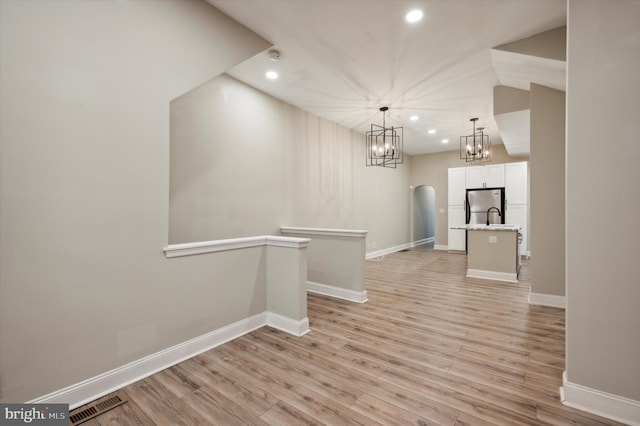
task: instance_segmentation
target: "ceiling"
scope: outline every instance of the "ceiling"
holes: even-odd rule
[[[266,51],[226,71],[234,78],[299,108],[363,133],[369,130],[371,123],[382,124],[381,106],[388,106],[387,125],[404,126],[404,152],[413,155],[458,149],[460,136],[472,133],[471,117],[479,117],[478,126],[484,126],[494,143],[501,143],[493,112],[493,87],[500,84],[492,62],[491,48],[566,25],[566,0],[206,0],[217,8],[271,42],[281,53],[279,61],[271,61]],[[405,13],[417,7],[424,12],[423,20],[410,24],[404,20]],[[277,81],[264,78],[267,70],[276,70],[279,74]],[[411,122],[411,115],[417,115],[419,119]],[[449,139],[449,144],[443,144],[441,139]]]

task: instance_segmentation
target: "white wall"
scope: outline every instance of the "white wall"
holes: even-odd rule
[[[275,99],[224,74],[174,101],[171,106],[171,170],[170,239],[174,243],[266,234],[278,234],[280,226],[292,226],[324,228],[368,229],[368,241],[376,243],[376,249],[388,248],[409,242],[409,215],[408,165],[401,165],[397,170],[365,166],[364,136]]]
[[[640,145],[638,141],[638,120],[640,110],[640,1],[615,1],[569,0],[568,29],[567,150],[566,178],[567,314],[567,337],[566,364],[567,380],[572,383],[640,402],[640,285],[638,277],[638,243],[640,239],[638,216],[640,209]],[[640,421],[640,414],[636,405],[636,422]]]
[[[165,259],[161,250],[168,243],[169,191],[169,101],[249,57],[269,47],[268,43],[202,1],[119,2],[111,1],[4,1],[0,2],[0,337],[0,400],[16,402],[33,399],[265,310],[264,286],[255,280],[264,263],[261,249],[177,259]]]

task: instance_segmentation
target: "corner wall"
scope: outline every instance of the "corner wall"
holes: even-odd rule
[[[638,277],[638,243],[640,239],[640,229],[637,225],[640,208],[640,145],[638,141],[638,118],[640,114],[640,1],[603,1],[569,0],[568,28],[567,153],[566,239],[567,297],[566,364],[565,402],[629,422],[640,423],[640,287]]]
[[[169,101],[236,64],[269,47],[269,43],[202,1],[121,2],[109,1],[4,1],[0,1],[0,316],[0,401],[23,402],[74,384],[266,310],[266,293],[257,276],[264,263],[261,249],[225,253],[214,257],[194,256],[177,262],[165,258],[161,249],[167,245],[169,184]]]
[[[365,166],[365,139],[363,135],[289,105],[242,83],[227,75],[220,75],[171,103],[171,161],[170,236],[172,244],[266,234],[278,234],[281,226],[339,229],[366,229],[371,251],[399,246],[410,242],[409,227],[410,214],[409,165],[404,164],[395,169]]]
[[[565,187],[564,183],[565,173],[565,93],[541,85],[531,84],[530,89],[530,199],[530,224],[531,276],[531,294],[542,295],[565,296]]]

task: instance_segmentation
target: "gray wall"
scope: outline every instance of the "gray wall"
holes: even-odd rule
[[[277,235],[281,226],[353,229],[368,230],[367,241],[377,243],[370,251],[392,247],[409,242],[410,194],[408,190],[409,168],[407,163],[394,170],[365,166],[364,136],[275,99],[223,74],[171,103],[171,160],[170,241],[176,243],[268,234]]]
[[[262,248],[166,260],[161,249],[167,245],[169,207],[169,101],[234,65],[269,47],[268,43],[202,1],[159,2],[57,1],[0,1],[0,154],[0,400],[17,402],[29,400],[76,383],[265,310],[267,295],[262,281],[264,261]]]
[[[542,57],[562,61],[566,61],[566,25],[558,28],[546,31],[527,38],[495,47],[495,49],[513,52],[528,55]]]
[[[200,0],[155,2],[75,1],[0,1],[0,152],[0,400],[26,401],[74,384],[182,342],[266,310],[268,299],[264,285],[265,251],[259,248],[166,260],[161,250],[169,241],[170,164],[176,160],[170,152],[170,101],[269,47],[269,43]],[[223,238],[226,229],[275,234],[281,222],[296,219],[294,225],[368,229],[380,248],[409,242],[408,166],[389,171],[364,167],[364,136],[259,95],[251,100],[264,103],[264,120],[277,120],[281,126],[266,129],[282,133],[262,141],[258,129],[243,129],[244,121],[235,116],[237,131],[250,138],[247,142],[269,144],[280,135],[287,139],[282,152],[261,151],[261,157],[223,158],[236,165],[236,173],[225,178],[226,189],[214,197],[204,197],[197,214],[215,213],[224,222],[213,230],[205,225],[212,217],[192,216],[193,239]],[[295,180],[285,190],[263,186],[291,179]],[[251,223],[246,208],[251,208],[251,218],[264,213],[259,222]],[[264,197],[255,197],[259,190],[269,191]],[[216,163],[229,171],[234,165]]]
[[[169,238],[171,244],[260,235],[279,235],[279,226],[291,223],[293,183],[297,177],[293,163],[293,143],[306,143],[302,140],[294,141],[292,130],[295,124],[293,107],[255,90],[226,75],[221,75],[171,102],[170,203]]]
[[[459,158],[459,150],[412,156],[410,166],[410,184],[416,187],[423,185],[427,185],[433,187],[435,191],[435,245],[442,245],[446,246],[448,243],[448,217],[447,213],[448,205],[448,168],[453,167],[463,167],[468,164]],[[514,158],[509,157],[503,145],[492,145],[492,163],[504,163],[522,161],[522,159]]]
[[[361,293],[366,291],[364,270],[366,249],[366,236],[353,236],[321,235],[320,229],[307,232],[300,230],[291,231],[284,228],[280,231],[283,236],[307,238],[311,239],[307,249],[307,278],[310,282],[339,288]]]
[[[529,91],[506,86],[495,86],[493,90],[493,111],[495,115],[517,111],[526,110],[530,109]]]
[[[531,84],[530,93],[530,133],[531,137],[530,154],[530,240],[529,245],[531,252],[531,293],[565,296],[565,228],[564,224],[565,212],[565,93],[543,86]]]
[[[567,239],[567,341],[566,364],[568,381],[640,402],[640,287],[638,277],[638,243],[640,239],[640,229],[637,225],[640,208],[640,145],[638,141],[638,118],[640,114],[640,43],[640,1],[601,1],[569,0],[567,119]],[[599,194],[596,202],[593,197],[594,192]]]

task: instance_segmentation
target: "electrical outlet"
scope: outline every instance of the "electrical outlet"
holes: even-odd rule
[[[445,209],[443,208],[441,208],[440,211],[441,214],[445,213]]]
[[[376,246],[376,242],[373,242],[372,244],[372,248],[374,248],[375,250]]]
[[[497,243],[497,236],[489,236],[488,238],[488,242],[493,244]]]

